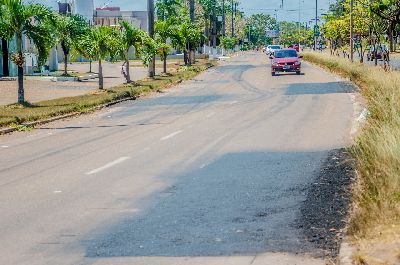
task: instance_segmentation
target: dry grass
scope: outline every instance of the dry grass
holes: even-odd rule
[[[80,96],[62,98],[40,102],[33,104],[28,103],[23,105],[16,104],[0,107],[0,127],[15,126],[19,126],[25,122],[34,121],[71,113],[84,113],[92,110],[96,107],[119,99],[134,97],[138,97],[144,94],[155,91],[159,91],[183,80],[187,80],[192,78],[212,64],[212,62],[203,61],[195,66],[188,68],[182,68],[173,70],[169,76],[158,76],[153,79],[147,79],[138,81],[134,84],[127,84],[114,87],[110,89],[95,92]]]
[[[386,72],[381,68],[354,63],[350,63],[347,59],[340,58],[318,53],[304,53],[304,58],[309,61],[320,65],[343,76],[348,77],[361,88],[361,93],[366,100],[370,114],[361,134],[350,151],[356,159],[359,178],[355,196],[355,208],[349,228],[349,233],[357,237],[376,236],[376,226],[395,224],[400,221],[400,72]]]

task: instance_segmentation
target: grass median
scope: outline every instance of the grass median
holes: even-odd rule
[[[164,76],[158,76],[153,79],[146,79],[138,81],[133,84],[124,84],[105,90],[100,90],[80,96],[68,97],[39,102],[33,104],[29,103],[23,105],[16,104],[0,107],[0,128],[8,127],[12,126],[19,127],[24,123],[55,117],[72,113],[83,113],[91,111],[97,107],[118,100],[128,98],[135,98],[148,93],[153,92],[160,91],[168,87],[181,81],[191,79],[206,69],[216,64],[211,61],[205,61],[203,60],[192,67],[182,67],[178,69],[171,69],[171,74]]]
[[[399,240],[400,230],[400,71],[394,71],[387,72],[380,67],[369,66],[359,63],[351,63],[348,59],[332,56],[322,53],[307,52],[303,54],[305,60],[321,66],[342,76],[346,77],[359,86],[361,94],[366,101],[369,114],[368,119],[354,145],[350,150],[357,162],[358,182],[355,188],[354,205],[354,210],[351,217],[349,232],[356,240],[363,239]]]

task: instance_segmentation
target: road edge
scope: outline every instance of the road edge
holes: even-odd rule
[[[328,68],[321,65],[308,60],[304,59],[308,64],[318,68],[325,72],[330,74],[336,78],[341,81],[347,82],[355,87],[355,92],[350,94],[350,98],[353,104],[353,116],[350,135],[351,141],[354,141],[357,137],[359,132],[362,127],[362,124],[366,121],[366,117],[368,113],[368,110],[360,92],[360,87],[354,82],[349,78]],[[356,247],[352,246],[349,239],[347,232],[348,225],[346,225],[344,233],[346,235],[342,238],[342,242],[340,244],[337,260],[338,265],[353,265],[354,256],[357,251]],[[357,174],[356,169],[354,169],[356,176]],[[351,209],[349,213],[351,215]]]
[[[0,136],[2,135],[9,134],[14,132],[21,131],[21,126],[22,128],[26,127],[31,128],[39,125],[46,124],[52,122],[82,115],[89,113],[118,104],[123,102],[132,100],[136,100],[143,96],[144,96],[150,93],[145,93],[138,96],[124,98],[109,102],[92,108],[84,112],[76,112],[60,115],[45,119],[29,122],[22,123],[18,126],[12,127],[0,128]],[[216,65],[210,62],[205,68],[192,78],[187,80],[180,79],[180,80],[173,84],[169,84],[162,88],[161,90],[170,88],[180,84],[184,81],[192,80],[194,78],[199,74],[207,70],[216,66]],[[162,92],[160,91],[152,91],[155,92]]]

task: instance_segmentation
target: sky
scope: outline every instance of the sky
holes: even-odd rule
[[[239,8],[248,15],[256,13],[264,13],[277,16],[278,20],[295,21],[299,21],[299,1],[300,1],[300,21],[305,22],[310,21],[315,15],[315,0],[288,0],[283,0],[284,4],[282,10],[280,7],[282,0],[240,0],[241,3]],[[146,10],[147,6],[147,0],[95,0],[95,6],[98,7],[102,6],[106,3],[110,2],[110,6],[120,6],[122,10]],[[317,0],[318,4],[319,14],[326,12],[329,6],[329,3],[335,0]],[[278,12],[274,11],[278,9]]]

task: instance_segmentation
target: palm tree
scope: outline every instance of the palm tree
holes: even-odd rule
[[[23,4],[21,0],[0,0],[0,4],[2,7],[2,19],[5,21],[9,36],[16,36],[17,46],[17,53],[12,55],[12,60],[18,67],[18,103],[22,104],[25,102],[23,76],[24,75],[23,68],[25,61],[25,57],[23,53],[23,36],[25,36],[35,44],[39,54],[39,64],[41,65],[47,58],[51,45],[54,31],[49,28],[49,21],[53,19],[52,12],[46,7],[40,4]]]
[[[79,15],[67,16],[60,15],[57,19],[57,23],[56,26],[58,35],[58,39],[61,44],[61,46],[64,56],[64,74],[62,75],[68,76],[68,57],[72,48],[73,48],[74,44],[78,38],[87,32],[88,25],[84,17]]]
[[[129,56],[129,49],[134,46],[135,54],[139,56],[141,49],[141,45],[143,41],[143,36],[144,32],[142,30],[134,28],[127,22],[125,21],[121,21],[120,23],[122,32],[121,33],[122,46],[121,57],[125,59],[124,60],[125,72],[123,69],[123,73],[125,77],[127,83],[131,83],[130,69]]]
[[[121,49],[122,45],[122,41],[119,34],[118,30],[112,27],[108,26],[102,26],[98,27],[90,28],[86,34],[82,36],[77,40],[77,44],[78,48],[77,50],[81,52],[83,56],[88,55],[90,56],[90,59],[97,60],[99,64],[98,74],[99,76],[99,89],[104,89],[104,79],[103,74],[102,63],[108,56],[113,60],[118,55]]]
[[[0,31],[1,45],[2,49],[1,52],[3,56],[3,62],[2,60],[3,68],[3,76],[9,76],[9,58],[8,39],[10,39],[11,38],[10,33],[8,29],[8,24],[5,18],[6,18],[5,13],[4,15],[5,10],[4,6],[0,5]]]
[[[170,47],[167,43],[167,39],[171,37],[173,28],[172,29],[172,24],[170,20],[165,20],[167,21],[157,21],[155,25],[155,39],[158,45],[158,48],[160,56],[163,62],[163,73],[167,73],[167,59],[170,48]]]

